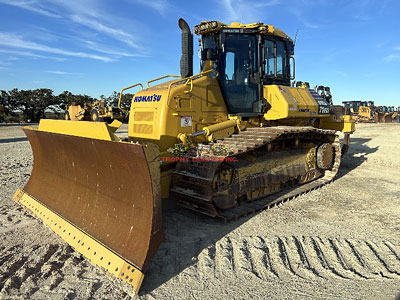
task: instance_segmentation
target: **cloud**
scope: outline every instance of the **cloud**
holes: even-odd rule
[[[157,11],[160,15],[165,16],[166,16],[168,10],[170,5],[169,4],[166,0],[135,0],[135,2],[149,7]]]
[[[27,51],[8,50],[4,49],[0,49],[0,53],[13,54],[13,55],[22,56],[26,56],[34,58],[39,58],[44,59],[42,58],[49,59],[50,59],[58,61],[65,61],[66,59],[67,58],[54,57],[42,55],[37,54]]]
[[[263,13],[262,8],[273,6],[280,4],[280,0],[276,0],[264,1],[261,3],[255,3],[251,1],[241,0],[223,0],[219,3],[221,3],[223,10],[223,15],[222,19],[229,23],[233,21],[236,21],[244,23],[250,22],[254,22],[260,18],[266,18],[261,14]]]
[[[115,56],[126,57],[150,57],[149,55],[143,54],[130,53],[107,47],[93,41],[83,40],[81,42],[86,48],[99,52]]]
[[[92,18],[89,18],[85,16],[79,15],[74,15],[69,18],[75,22],[82,25],[90,28],[96,31],[103,33],[132,47],[133,48],[140,49],[140,48],[132,35],[120,29],[115,29],[111,27],[107,26]]]
[[[322,27],[321,24],[315,23],[309,21],[309,18],[307,18],[305,10],[310,6],[316,4],[312,2],[314,1],[302,1],[304,2],[297,3],[290,7],[289,10],[294,16],[296,16],[299,21],[303,24],[305,28],[310,29],[317,29]]]
[[[387,63],[396,61],[400,61],[400,53],[392,53],[394,54],[387,55],[385,58],[385,60]]]
[[[29,1],[9,0],[0,0],[0,4],[5,4],[21,8],[49,17],[57,18],[61,18],[61,15],[57,13],[51,11],[42,6],[38,1]]]
[[[349,76],[348,73],[342,71],[336,70],[335,72],[342,77],[348,77]]]
[[[373,0],[358,0],[355,5],[350,1],[348,1],[349,5],[348,6],[350,11],[353,18],[358,21],[365,22],[370,21],[378,17],[383,15],[391,6],[388,4],[393,0],[383,0],[379,1]]]
[[[400,61],[400,46],[397,46],[393,48],[394,52],[386,56],[384,59],[386,62]]]
[[[52,71],[44,71],[47,73],[58,75],[70,75],[79,76],[83,74],[81,73],[74,73],[62,71],[56,70]]]
[[[71,20],[73,22],[86,27],[103,34],[107,35],[136,49],[140,49],[140,48],[136,39],[132,34],[126,32],[122,29],[113,27],[105,24],[111,20],[115,20],[116,16],[109,15],[106,11],[101,11],[98,6],[98,1],[94,0],[77,1],[45,0],[23,0],[0,0],[0,3],[14,6],[35,12],[49,17],[58,18],[61,16],[65,19]],[[140,0],[138,1],[158,9],[160,12],[165,10],[166,4],[166,0],[155,0],[146,2]],[[123,25],[127,20],[118,23]],[[52,8],[53,12],[45,8]]]
[[[77,57],[84,58],[88,58],[102,61],[107,62],[115,61],[116,60],[108,57],[92,54],[82,52],[77,52],[51,47],[33,42],[24,41],[21,36],[10,33],[4,32],[0,32],[0,45],[15,48],[19,48],[39,51],[67,56]]]

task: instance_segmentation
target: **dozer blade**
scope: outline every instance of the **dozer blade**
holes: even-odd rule
[[[17,190],[13,198],[29,209],[40,219],[74,248],[100,267],[131,285],[137,294],[146,269],[163,239],[161,212],[159,153],[158,147],[151,143],[143,145],[74,136],[25,128],[25,132],[31,145],[34,159],[32,174],[23,190]]]

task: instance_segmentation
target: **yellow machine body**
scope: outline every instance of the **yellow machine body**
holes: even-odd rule
[[[94,121],[96,122],[105,120],[109,121],[114,120],[122,120],[123,118],[122,110],[111,107],[107,105],[104,101],[100,100],[101,101],[97,100],[92,103],[85,103],[81,105],[77,104],[68,105],[64,115],[64,120],[81,121]]]
[[[229,113],[227,102],[218,80],[219,75],[211,59],[206,59],[200,74],[187,76],[167,75],[148,81],[145,89],[138,83],[121,90],[119,109],[123,91],[140,85],[142,89],[133,96],[129,113],[128,138],[121,141],[115,133],[121,123],[115,120],[110,126],[104,122],[41,120],[38,130],[28,128],[24,130],[31,144],[34,158],[33,172],[28,183],[23,190],[18,190],[13,199],[25,206],[75,248],[95,263],[130,284],[137,293],[151,259],[162,240],[161,198],[168,197],[171,186],[171,179],[177,165],[171,162],[163,161],[163,157],[172,155],[170,151],[177,143],[186,147],[229,139],[233,134],[247,131],[250,135],[259,129],[265,130],[252,141],[256,146],[264,138],[268,141],[279,135],[311,133],[320,137],[320,144],[316,145],[309,141],[290,141],[293,147],[304,147],[300,149],[285,149],[285,145],[279,144],[287,155],[282,158],[283,167],[277,166],[274,170],[278,173],[273,184],[248,193],[253,198],[279,190],[280,184],[277,178],[290,178],[290,174],[302,176],[301,185],[323,173],[315,171],[317,151],[321,151],[321,164],[336,170],[340,163],[340,148],[333,131],[342,131],[346,137],[355,130],[354,121],[335,106],[330,106],[313,91],[305,86],[297,87],[281,84],[261,84],[260,94],[266,102],[266,109],[261,114],[248,116]],[[246,25],[235,23],[228,25],[213,21],[200,23],[194,30],[197,34],[230,30],[253,29],[264,35],[292,41],[284,32],[271,25],[256,23]],[[243,176],[250,177],[256,172],[264,171],[277,162],[273,159],[266,159],[267,165],[260,159],[257,164],[238,169]],[[270,135],[264,128],[274,127],[276,131]],[[272,144],[265,144],[265,152],[272,148]],[[168,77],[173,80],[154,84]],[[282,157],[278,151],[273,157]],[[301,130],[293,130],[297,125]],[[307,159],[307,167],[302,165]],[[79,111],[70,114],[79,115]],[[222,177],[231,175],[227,172]]]
[[[358,116],[365,118],[373,118],[373,112],[371,108],[372,107],[366,106],[360,106],[358,112]]]
[[[144,89],[133,96],[130,112],[128,135],[132,141],[146,140],[155,142],[160,148],[161,152],[165,151],[177,143],[179,134],[190,134],[201,131],[205,127],[223,122],[230,119],[222,94],[215,76],[209,74],[216,74],[212,72],[193,76],[182,80],[174,80]],[[291,87],[276,85],[264,86],[264,96],[271,108],[264,115],[262,121],[275,121],[282,125],[289,124],[298,125],[311,124],[311,120],[319,120],[317,128],[339,130],[345,133],[353,133],[356,127],[350,116],[341,116],[341,120],[331,114],[318,114],[318,103],[308,88],[298,87]],[[260,126],[260,118],[251,118],[241,123],[248,127]]]
[[[79,121],[84,120],[85,118],[85,107],[83,107],[80,105],[69,105],[66,111],[65,118],[66,120]]]

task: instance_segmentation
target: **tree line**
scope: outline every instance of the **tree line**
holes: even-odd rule
[[[7,122],[37,122],[44,117],[61,118],[68,105],[82,105],[85,103],[92,103],[96,100],[102,100],[108,105],[116,106],[119,99],[119,93],[115,91],[108,97],[101,95],[98,99],[84,94],[74,94],[68,91],[65,91],[56,96],[51,89],[42,88],[33,90],[19,90],[16,88],[8,91],[2,90],[0,92],[0,105],[2,105],[5,115],[1,118]],[[121,107],[129,111],[133,94],[123,94],[121,103]]]

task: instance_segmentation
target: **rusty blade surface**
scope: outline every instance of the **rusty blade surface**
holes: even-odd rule
[[[28,138],[32,148],[34,159],[32,174],[24,190],[28,194],[68,221],[88,234],[142,270],[146,269],[163,238],[161,214],[161,204],[159,180],[159,151],[152,145],[142,145],[85,138],[46,132],[25,128],[24,131]]]

